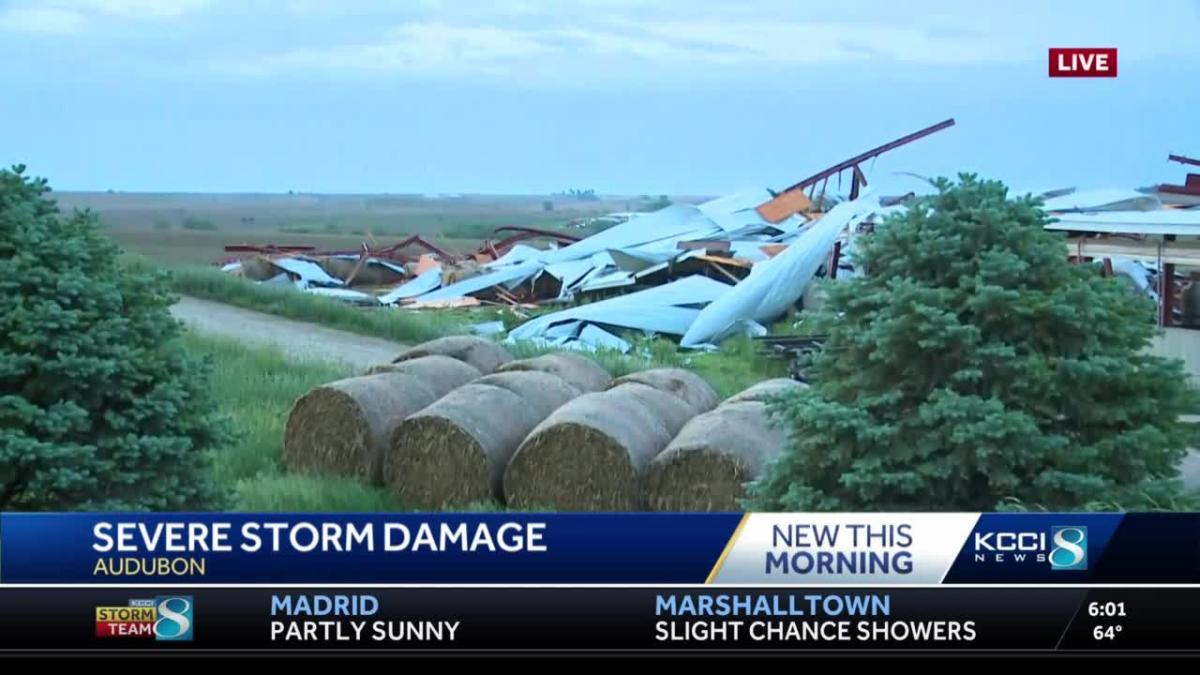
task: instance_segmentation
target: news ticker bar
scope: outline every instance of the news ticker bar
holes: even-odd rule
[[[832,588],[586,587],[296,588],[298,587],[0,588],[0,651],[287,651],[504,652],[573,651],[582,652],[837,651],[1200,651],[1200,589],[1122,588]]]
[[[891,585],[954,584],[1200,584],[1200,513],[749,513],[670,513],[580,514],[558,513],[333,514],[217,513],[79,513],[45,514],[4,513],[0,515],[0,584],[343,584],[688,584],[809,586],[827,584]]]

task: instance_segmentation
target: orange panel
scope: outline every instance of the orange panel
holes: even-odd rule
[[[811,208],[812,202],[802,190],[798,189],[781,193],[772,199],[758,206],[756,210],[764,219],[771,223],[778,223],[797,212],[806,211]]]

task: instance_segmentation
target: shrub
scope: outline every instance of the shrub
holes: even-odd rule
[[[0,509],[40,510],[103,509],[207,509],[222,505],[222,493],[207,479],[210,450],[225,440],[225,430],[209,398],[205,365],[189,359],[178,341],[179,327],[167,311],[172,299],[164,290],[163,277],[120,267],[117,247],[97,232],[97,218],[90,211],[61,216],[44,180],[28,179],[20,166],[0,172]]]
[[[991,509],[1015,499],[1039,509],[1075,509],[1103,503],[1136,503],[1145,494],[1162,503],[1178,490],[1175,469],[1193,435],[1178,415],[1192,411],[1196,402],[1179,364],[1143,352],[1154,331],[1152,303],[1117,280],[1099,277],[1094,266],[1069,265],[1061,234],[1044,230],[1047,218],[1033,198],[1008,199],[1004,185],[963,174],[958,183],[938,180],[939,193],[924,198],[858,241],[856,264],[868,271],[864,277],[828,285],[828,304],[814,319],[814,329],[829,338],[812,365],[813,387],[777,400],[772,410],[790,430],[791,447],[751,491],[751,505],[760,509],[854,510]]]

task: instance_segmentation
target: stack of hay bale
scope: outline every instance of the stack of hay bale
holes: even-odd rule
[[[740,511],[740,501],[745,495],[745,484],[760,476],[765,467],[779,455],[786,439],[786,432],[770,424],[766,402],[775,395],[807,385],[788,379],[775,379],[762,382],[731,397],[711,411],[697,416],[686,424],[664,450],[652,462],[645,479],[649,508],[661,511]]]
[[[713,409],[719,398],[707,383],[694,373],[679,369],[655,369],[620,377],[605,391],[582,395],[562,406],[533,429],[514,454],[503,479],[504,491],[509,505],[518,508],[546,508],[587,511],[618,511],[645,508],[641,477],[651,461],[694,415]]]
[[[434,340],[406,350],[391,363],[373,367],[367,374],[321,385],[296,400],[284,432],[284,463],[295,470],[350,476],[390,487],[406,505],[423,509],[459,508],[499,498],[515,508],[590,511],[662,510],[667,511],[737,511],[745,483],[756,478],[779,453],[786,435],[769,424],[766,399],[804,384],[785,379],[765,381],[720,403],[716,392],[694,372],[670,368],[641,371],[613,380],[603,368],[581,354],[557,353],[517,361],[499,344],[477,337],[457,336]]]
[[[531,359],[509,362],[499,367],[496,373],[482,377],[452,391],[396,426],[391,436],[384,478],[406,504],[419,508],[461,507],[503,496],[502,481],[508,462],[529,432],[561,406],[587,392],[599,391],[611,382],[609,374],[588,358],[571,354],[551,354]]]
[[[366,375],[337,381],[315,388],[296,401],[288,417],[283,440],[283,461],[288,467],[296,470],[357,477],[376,484],[382,480],[387,447],[396,426],[408,416],[428,406],[446,394],[511,360],[511,355],[497,344],[480,338],[456,336],[431,341],[405,351],[390,364],[373,368]]]

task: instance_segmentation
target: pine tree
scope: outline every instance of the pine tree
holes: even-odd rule
[[[19,166],[0,172],[0,510],[149,509],[203,509],[221,506],[222,494],[208,480],[209,451],[225,439],[226,432],[209,397],[206,366],[189,359],[180,345],[178,323],[169,315],[170,298],[160,276],[127,270],[119,264],[117,246],[97,232],[97,217],[88,211],[61,216],[44,180],[31,180]]]
[[[1177,416],[1195,411],[1197,403],[1179,363],[1144,353],[1154,332],[1153,303],[1120,280],[1102,277],[1095,266],[1069,264],[1061,234],[1043,229],[1049,219],[1032,197],[1009,199],[1004,185],[963,174],[958,182],[937,180],[938,193],[921,199],[857,241],[856,263],[867,275],[828,285],[828,305],[813,319],[814,331],[829,337],[811,365],[813,387],[774,401],[771,411],[789,431],[790,444],[781,458],[750,490],[749,506],[765,510],[990,510],[1015,500],[1031,508],[1080,509],[1177,494],[1176,467],[1193,435]]]

